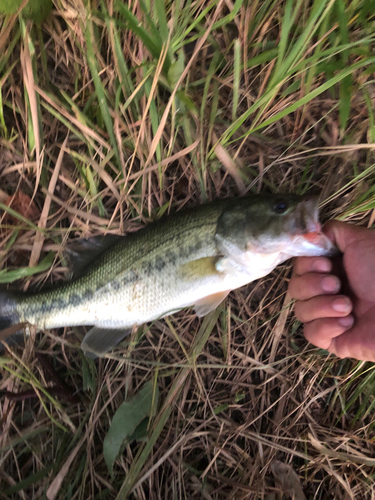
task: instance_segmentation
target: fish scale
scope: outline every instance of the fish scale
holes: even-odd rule
[[[334,245],[321,233],[318,218],[317,200],[293,195],[259,195],[219,201],[181,212],[152,224],[137,232],[121,238],[118,243],[106,245],[101,255],[88,264],[81,277],[66,283],[38,292],[0,294],[0,329],[16,323],[29,323],[45,329],[67,326],[92,325],[81,346],[88,353],[103,354],[115,346],[133,327],[156,319],[188,306],[194,306],[197,314],[202,317],[219,304],[229,292],[269,273],[278,264],[293,256],[304,255],[329,255]]]
[[[27,321],[47,329],[64,326],[68,322],[70,326],[93,324],[113,325],[127,327],[157,318],[168,309],[177,309],[170,303],[175,294],[170,292],[175,286],[176,269],[187,262],[209,256],[214,256],[216,251],[214,238],[216,223],[221,209],[213,209],[212,214],[208,214],[208,221],[203,224],[199,216],[194,218],[189,211],[167,222],[163,221],[129,236],[109,250],[105,255],[96,262],[86,275],[75,281],[44,291],[23,297],[17,309],[19,313],[21,322]],[[113,311],[112,303],[123,308],[119,318],[119,311]],[[142,287],[142,296],[135,294],[134,286]],[[135,317],[138,310],[140,317]]]

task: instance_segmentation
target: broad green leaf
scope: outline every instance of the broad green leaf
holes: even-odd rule
[[[122,448],[126,444],[127,440],[133,436],[137,428],[146,417],[153,415],[154,410],[157,406],[159,393],[157,385],[154,386],[153,381],[148,381],[139,392],[121,404],[114,416],[109,430],[104,440],[103,447],[103,453],[109,471],[113,476],[113,465]]]
[[[139,450],[133,461],[126,477],[115,500],[126,500],[130,491],[133,487],[140,472],[145,462],[161,433],[172,411],[173,404],[178,398],[184,386],[184,384],[193,367],[182,368],[176,376],[171,388],[158,414],[156,422],[149,439],[142,449]],[[205,317],[192,345],[189,353],[189,357],[193,362],[193,366],[203,349],[216,323],[220,313],[220,308],[217,308]]]
[[[126,439],[126,443],[130,444],[134,441],[147,441],[148,433],[149,419],[150,421],[149,417],[146,417],[136,428],[134,432]]]

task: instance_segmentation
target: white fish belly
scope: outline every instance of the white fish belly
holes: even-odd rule
[[[118,277],[117,281],[109,283],[97,291],[89,300],[85,301],[76,306],[68,306],[64,309],[55,311],[37,324],[43,328],[51,328],[65,326],[93,325],[102,327],[125,328],[131,328],[165,316],[183,308],[193,306],[200,300],[211,295],[232,290],[242,286],[269,273],[278,264],[279,260],[274,254],[265,256],[247,254],[246,265],[240,265],[227,257],[219,267],[220,271],[201,276],[181,271],[185,264],[189,266],[189,262],[174,266],[166,272],[141,276],[130,284],[126,282],[128,274]],[[198,260],[207,258],[207,253],[203,252],[195,256]]]
[[[102,327],[127,328],[149,322],[187,307],[193,306],[200,300],[208,296],[238,288],[252,281],[248,273],[237,273],[232,276],[220,273],[197,280],[191,281],[177,280],[172,286],[169,275],[167,279],[158,281],[150,279],[137,283],[129,290],[117,293],[107,294],[99,294],[96,300],[85,307],[86,311],[81,311],[86,317],[91,318],[91,324]]]
[[[267,274],[277,265],[275,256],[267,262],[259,262],[259,255],[251,266],[241,267],[229,260],[225,262],[225,269],[221,272],[212,273],[202,277],[187,276],[181,273],[178,267],[157,276],[144,276],[130,285],[122,287],[115,283],[109,283],[95,293],[92,299],[79,305],[77,309],[73,307],[54,313],[53,320],[43,326],[49,328],[67,325],[93,325],[102,327],[129,328],[152,321],[172,313],[183,308],[193,306],[200,300],[211,295],[232,290],[243,286],[250,282]]]

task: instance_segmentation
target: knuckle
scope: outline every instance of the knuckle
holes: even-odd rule
[[[298,285],[299,277],[292,277],[290,281],[289,282],[288,291],[292,298],[297,299],[298,297]]]
[[[314,326],[315,321],[311,323],[307,324],[304,327],[303,332],[304,336],[308,342],[315,343],[314,341],[315,339],[316,334],[316,330],[314,328],[315,324]]]
[[[328,326],[328,322],[323,319],[324,320],[319,320],[315,321],[314,330],[315,336],[320,337],[324,337]]]
[[[312,258],[310,257],[297,257],[295,260],[294,271],[295,269],[296,274],[300,275],[305,274],[311,265]]]
[[[292,298],[299,300],[308,300],[318,296],[322,295],[323,292],[321,282],[321,275],[314,273],[310,272],[302,276],[293,277],[291,281],[290,280],[289,292]]]
[[[306,311],[307,305],[305,301],[297,301],[295,304],[294,311],[296,318],[300,321],[304,323],[306,322]]]
[[[308,323],[304,326],[304,335],[307,341],[321,348],[327,348],[330,343],[330,339],[326,336],[327,330],[327,322],[323,319],[319,319]]]

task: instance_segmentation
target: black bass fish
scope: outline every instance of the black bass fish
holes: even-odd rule
[[[263,195],[223,200],[178,213],[154,223],[130,235],[121,237],[88,265],[83,275],[76,279],[39,292],[3,292],[0,296],[0,330],[16,324],[28,323],[44,330],[67,326],[90,325],[94,327],[85,335],[81,348],[92,357],[103,355],[115,346],[135,327],[193,305],[197,316],[203,316],[218,306],[231,291],[268,274],[279,264],[294,256],[319,256],[331,254],[334,249],[332,242],[322,233],[318,217],[318,199],[289,195]]]

